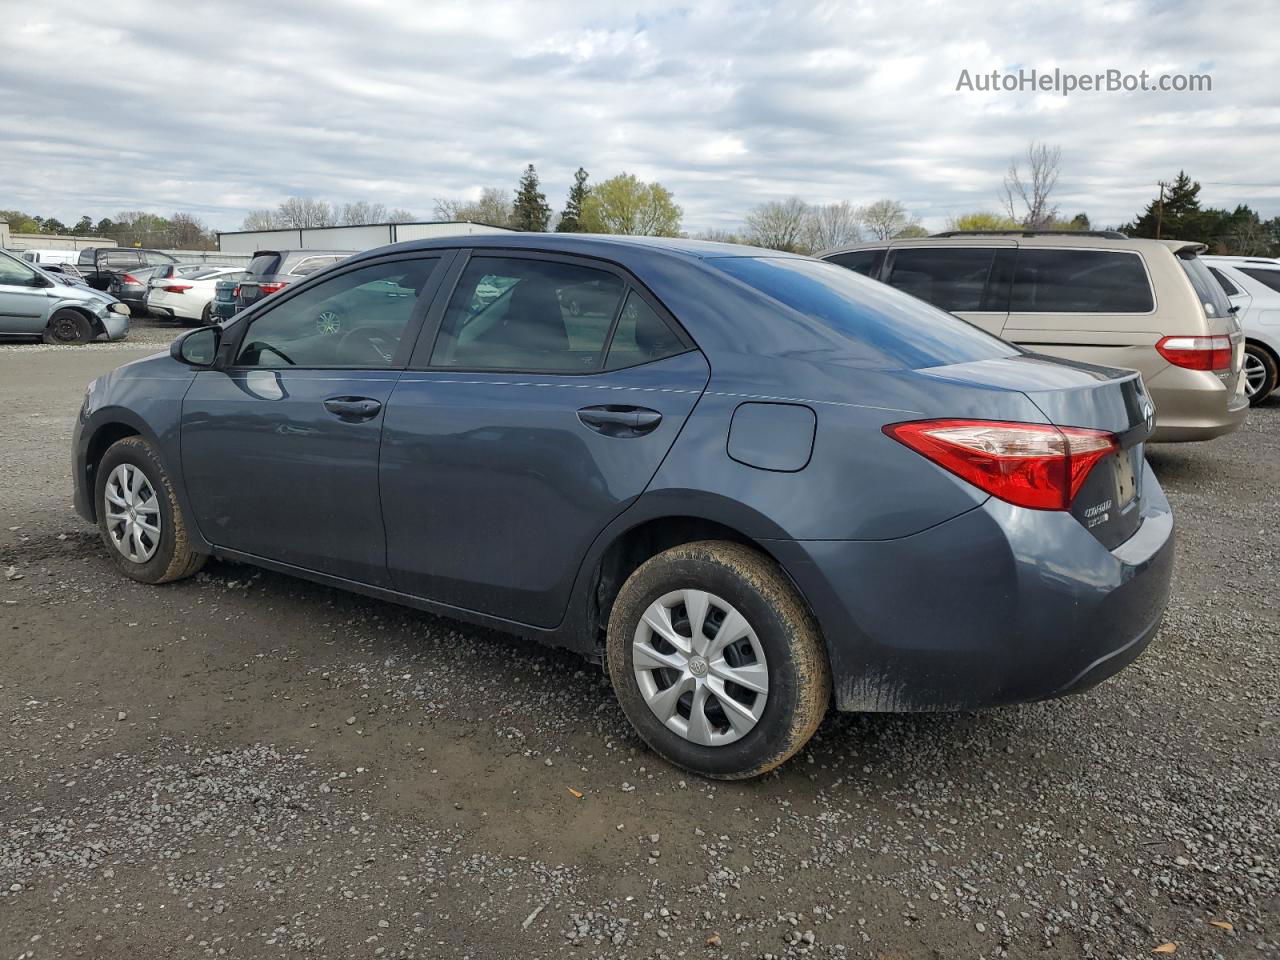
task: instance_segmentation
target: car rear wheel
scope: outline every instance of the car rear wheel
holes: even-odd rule
[[[1243,371],[1246,382],[1246,393],[1252,406],[1257,405],[1267,398],[1276,388],[1280,379],[1280,367],[1275,356],[1265,347],[1255,343],[1246,343]]]
[[[159,584],[191,576],[205,564],[206,556],[190,549],[188,533],[170,482],[153,446],[141,437],[134,436],[118,441],[107,450],[96,471],[96,500],[99,530],[114,562],[127,576],[144,583]]]
[[[781,764],[804,746],[821,723],[830,701],[831,673],[817,624],[790,582],[773,561],[749,547],[727,541],[704,541],[676,546],[646,561],[626,580],[615,602],[608,625],[607,658],[610,678],[626,716],[649,746],[677,766],[716,779],[743,779],[761,775]]]
[[[214,322],[211,313],[211,303],[206,303],[202,310],[200,323],[205,326],[211,325]]]
[[[43,337],[45,343],[66,345],[87,343],[92,339],[93,331],[89,321],[75,309],[61,309],[54,313],[47,324]]]

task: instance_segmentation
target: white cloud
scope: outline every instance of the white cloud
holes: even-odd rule
[[[1269,79],[1276,74],[1275,17],[1264,4],[1239,2],[1210,5],[1103,0],[1025,5],[859,3],[653,2],[631,6],[501,2],[361,3],[279,0],[268,15],[252,1],[189,6],[147,1],[82,3],[64,2],[14,6],[0,40],[0,90],[7,108],[0,120],[0,204],[72,221],[127,209],[192,210],[219,228],[236,229],[246,209],[299,193],[342,202],[366,198],[430,217],[434,197],[476,195],[482,186],[513,187],[525,163],[535,162],[553,208],[561,207],[574,170],[581,164],[598,180],[624,170],[664,182],[684,208],[687,229],[736,225],[751,204],[795,194],[817,201],[899,198],[935,228],[956,212],[994,207],[1007,159],[1034,138],[1062,145],[1060,203],[1068,214],[1084,209],[1100,225],[1128,220],[1180,168],[1204,183],[1202,201],[1218,205],[1250,204],[1269,217],[1280,212],[1280,177],[1274,171],[1280,132]],[[955,92],[959,72],[1013,71],[1019,67],[1089,73],[1109,69],[1212,73],[1211,94],[1079,93],[1072,95]]]

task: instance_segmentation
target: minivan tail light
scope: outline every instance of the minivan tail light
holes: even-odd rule
[[[1233,352],[1230,337],[1226,335],[1207,336],[1166,336],[1157,342],[1156,350],[1165,360],[1174,365],[1188,369],[1207,371],[1222,371],[1231,369]]]
[[[1013,422],[952,419],[940,419],[884,425],[883,432],[987,493],[1014,505],[1041,510],[1067,510],[1096,463],[1119,448],[1115,436],[1102,430]]]

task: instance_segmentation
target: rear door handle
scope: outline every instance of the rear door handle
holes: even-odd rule
[[[661,413],[647,408],[623,405],[601,405],[582,408],[578,411],[578,419],[587,427],[606,436],[617,437],[632,437],[645,435],[653,431],[660,423],[662,419]]]
[[[358,422],[370,420],[378,414],[382,405],[379,401],[370,398],[345,396],[326,399],[323,404],[326,410],[342,420],[349,422]]]

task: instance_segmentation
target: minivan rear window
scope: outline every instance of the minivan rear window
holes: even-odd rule
[[[865,276],[878,277],[886,252],[885,248],[859,250],[833,255],[823,259]]]
[[[1220,285],[1213,279],[1206,264],[1195,255],[1188,257],[1177,257],[1201,302],[1206,316],[1213,317],[1228,317],[1231,306],[1226,294]]]
[[[1100,313],[1104,314],[1147,313],[1154,310],[1154,299],[1150,283],[1140,256],[1134,252],[1078,249],[1049,249],[1021,247],[1017,254],[1010,308],[1014,313]]]
[[[776,301],[859,344],[866,366],[887,369],[916,369],[1012,356],[1021,352],[1016,347],[922,301],[831,263],[800,258],[727,257],[710,259],[706,262]]]
[[[275,274],[278,270],[280,258],[278,254],[272,253],[264,253],[253,257],[247,268],[247,273],[251,276],[255,277]]]

